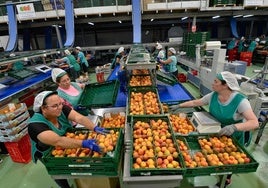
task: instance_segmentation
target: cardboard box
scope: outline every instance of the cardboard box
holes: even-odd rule
[[[119,178],[115,177],[116,178],[100,177],[92,177],[90,178],[86,178],[76,179],[76,184],[77,188],[90,188],[88,187],[95,188],[119,188],[120,186],[119,182]]]

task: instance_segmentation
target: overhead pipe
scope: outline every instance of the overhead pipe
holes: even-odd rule
[[[66,37],[66,41],[64,45],[65,47],[69,47],[73,46],[75,38],[74,25],[74,14],[73,1],[71,0],[64,0],[65,4],[65,23]]]
[[[17,47],[18,36],[17,25],[17,21],[15,12],[13,4],[11,1],[7,1],[6,4],[7,11],[8,17],[8,23],[9,33],[9,37],[6,49],[4,50],[7,52],[13,52]]]

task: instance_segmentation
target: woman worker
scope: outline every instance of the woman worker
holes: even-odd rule
[[[158,63],[159,62],[161,61],[159,60],[164,60],[166,58],[165,51],[164,49],[163,51],[163,48],[161,44],[157,43],[156,49],[159,51],[156,58]]]
[[[222,127],[218,135],[234,136],[240,144],[245,145],[245,131],[249,131],[258,128],[259,125],[258,120],[253,111],[247,98],[238,92],[239,88],[238,82],[233,74],[227,71],[225,71],[218,74],[217,75],[212,85],[213,91],[200,99],[193,100],[182,103],[177,106],[182,107],[194,107],[206,105],[209,105],[209,112],[220,122]],[[229,175],[225,183],[226,187],[229,183],[230,185],[231,178]]]
[[[52,81],[58,85],[57,91],[59,96],[64,100],[64,104],[65,104],[71,107],[75,110],[84,115],[88,115],[88,111],[87,108],[82,106],[78,104],[84,88],[86,86],[83,84],[78,83],[74,82],[71,82],[70,78],[66,71],[63,70],[59,68],[53,68],[51,72]]]
[[[78,63],[80,63],[82,70],[82,71],[84,74],[88,72],[89,65],[87,60],[84,54],[81,50],[81,47],[77,46],[76,48],[75,46],[75,52],[77,55],[77,59]]]
[[[160,60],[159,59],[160,63],[164,64],[164,68],[166,72],[170,72],[171,73],[177,78],[178,73],[177,64],[177,60],[176,55],[175,57],[176,52],[174,48],[169,48],[168,51],[168,59],[166,60]]]
[[[111,65],[111,67],[113,70],[115,66],[120,65],[120,61],[123,56],[125,55],[124,48],[125,47],[120,47],[116,53]]]
[[[55,61],[59,63],[60,63],[64,62],[68,64],[68,66],[70,69],[70,74],[74,80],[78,78],[80,74],[80,66],[73,55],[71,54],[69,50],[65,50],[64,52],[66,56],[61,59],[56,59]]]
[[[95,125],[86,117],[76,112],[66,105],[63,104],[61,99],[56,92],[50,91],[43,91],[36,96],[34,100],[33,108],[34,114],[32,118],[30,119],[28,127],[28,132],[31,139],[32,155],[32,160],[36,163],[38,159],[42,161],[42,157],[49,152],[50,152],[53,147],[58,146],[62,148],[88,148],[93,151],[100,152],[100,148],[99,147],[94,140],[81,140],[70,138],[62,136],[66,134],[68,128],[72,128],[72,125],[68,122],[74,121],[85,126],[85,127],[98,133],[103,134],[107,133],[107,130],[104,129]],[[59,179],[55,182],[62,188],[68,188],[70,187],[66,179]]]

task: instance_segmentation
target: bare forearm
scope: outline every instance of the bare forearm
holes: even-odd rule
[[[179,107],[183,107],[181,108],[186,107],[191,107],[202,106],[203,105],[201,101],[202,100],[193,100],[189,101],[179,104]]]
[[[82,146],[82,140],[81,140],[70,138],[63,136],[55,143],[54,147],[55,146],[59,146],[63,148],[81,148]]]
[[[235,124],[235,126],[237,129],[237,131],[248,131],[256,129],[258,126],[258,122],[257,122],[254,120],[250,120],[242,123],[239,123]]]

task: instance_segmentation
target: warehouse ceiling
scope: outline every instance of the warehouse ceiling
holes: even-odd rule
[[[258,8],[252,7],[251,9],[241,10],[232,10],[210,11],[188,10],[159,11],[147,11],[142,13],[142,26],[147,28],[154,27],[164,28],[176,24],[184,24],[191,23],[195,15],[196,17],[196,23],[207,22],[229,22],[230,17],[237,15],[254,15],[253,17],[245,18],[241,17],[236,19],[239,21],[263,21],[268,19],[268,8]],[[75,18],[76,31],[82,28],[87,28],[96,31],[113,31],[116,29],[132,29],[132,22],[131,24],[132,14],[130,13],[123,13],[119,14],[107,14],[86,16],[80,16]],[[64,25],[65,23],[64,18],[55,18],[53,19],[25,21],[18,23],[18,29],[21,30],[27,28],[31,28],[31,32],[38,34],[43,31],[41,28],[54,25]],[[8,34],[8,24],[1,24],[0,27],[1,35],[3,32],[3,35]],[[218,15],[221,17],[218,19],[212,19],[212,17]],[[187,19],[182,21],[181,18],[184,17],[190,17]],[[94,23],[94,26],[88,24],[88,22]],[[121,23],[118,22],[120,19]]]

